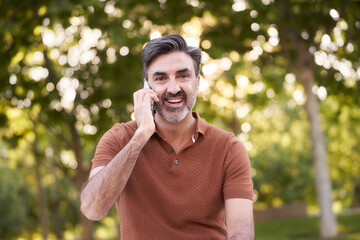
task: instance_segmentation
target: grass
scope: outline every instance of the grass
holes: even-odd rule
[[[303,218],[294,218],[290,219],[276,220],[260,222],[255,222],[255,240],[325,240],[320,238],[319,229],[320,222],[318,217],[305,217]],[[360,240],[360,213],[356,213],[358,214],[341,215],[337,217],[338,223],[339,236],[337,238],[333,238],[330,240]],[[115,237],[111,238],[107,237],[102,237],[99,236],[95,239],[102,240],[119,240],[119,237]]]
[[[320,240],[320,234],[319,227],[320,223],[318,217],[308,217],[306,218],[298,218],[278,220],[259,222],[255,223],[255,240]],[[360,240],[360,214],[353,214],[349,215],[342,215],[337,217],[338,223],[339,236],[336,238],[332,238],[332,240]]]

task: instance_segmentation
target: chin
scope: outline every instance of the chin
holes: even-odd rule
[[[166,121],[173,123],[177,123],[182,121],[186,118],[190,111],[191,110],[185,109],[180,110],[182,111],[177,111],[165,112],[163,111],[159,112],[159,115],[163,117]]]

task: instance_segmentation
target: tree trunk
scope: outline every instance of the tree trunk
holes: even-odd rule
[[[318,203],[320,208],[321,236],[326,238],[338,236],[337,222],[336,217],[332,210],[332,196],[331,191],[332,189],[327,160],[327,154],[326,147],[319,117],[319,104],[316,95],[314,95],[312,90],[314,86],[314,74],[312,66],[313,60],[312,62],[313,57],[307,49],[305,44],[300,44],[298,53],[299,53],[298,66],[300,70],[296,72],[297,77],[304,88],[307,99],[304,108],[307,113],[310,126],[315,169],[315,175],[317,195]]]
[[[81,213],[80,214],[80,218],[82,229],[82,239],[90,240],[94,239],[94,235],[93,233],[94,231],[93,222],[88,219]]]
[[[76,175],[73,180],[76,187],[79,193],[80,193],[82,186],[86,181],[88,177],[88,167],[84,166],[82,153],[82,148],[80,142],[80,138],[78,133],[75,127],[75,121],[76,123],[74,112],[71,114],[69,114],[69,127],[71,135],[70,146],[74,153],[78,165],[76,171]],[[87,240],[94,240],[93,233],[94,229],[93,228],[93,223],[84,216],[79,209],[79,216],[81,221],[82,229],[83,227],[82,234],[82,239]],[[55,72],[53,68],[51,60],[48,57],[47,52],[45,49],[44,55],[46,66],[49,72],[49,77],[48,75],[47,81],[52,82],[56,85],[57,84],[56,79]]]
[[[89,173],[89,169],[84,165],[80,137],[75,126],[75,116],[71,116],[73,117],[69,122],[69,126],[71,133],[72,138],[71,143],[71,148],[74,152],[77,163],[78,164],[75,179],[74,177],[74,182],[79,194],[81,192],[83,184],[87,181]],[[95,239],[94,238],[93,234],[94,230],[93,226],[93,222],[89,220],[79,211],[82,228],[82,239],[91,240]]]
[[[39,152],[37,142],[36,122],[32,122],[34,123],[34,127],[35,139],[33,143],[32,148],[35,159],[35,164],[36,182],[38,193],[38,200],[39,218],[39,222],[40,224],[42,237],[46,240],[48,237],[49,230],[48,219],[46,195],[42,185],[42,178],[40,168],[41,163],[40,162],[42,157],[40,153]]]
[[[63,235],[62,226],[62,220],[59,213],[59,199],[57,183],[57,178],[55,166],[55,160],[53,156],[51,156],[51,172],[55,179],[54,183],[52,185],[52,194],[51,203],[53,211],[54,219],[54,231],[57,239],[60,240],[64,239]]]

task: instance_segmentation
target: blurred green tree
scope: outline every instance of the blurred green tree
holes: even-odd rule
[[[0,219],[0,239],[13,239],[16,237],[20,236],[27,231],[34,230],[35,227],[34,222],[35,217],[31,207],[34,207],[30,204],[34,203],[34,196],[30,192],[27,187],[24,180],[19,172],[19,171],[5,167],[0,167],[0,213],[2,217]]]
[[[331,173],[337,199],[350,205],[350,193],[360,170],[357,162],[359,138],[358,126],[359,112],[359,68],[358,49],[360,21],[357,16],[359,3],[351,1],[336,2],[322,1],[313,2],[260,0],[252,1],[240,0],[223,2],[211,0],[163,1],[66,1],[46,0],[31,2],[14,0],[0,2],[0,37],[3,44],[0,50],[0,126],[4,131],[0,136],[10,144],[0,146],[1,156],[8,165],[16,166],[24,171],[30,167],[38,170],[39,193],[47,189],[43,202],[51,201],[51,206],[63,206],[67,209],[74,207],[76,196],[68,197],[59,182],[68,184],[69,192],[78,191],[87,179],[94,147],[102,134],[115,122],[130,120],[133,109],[132,93],[142,86],[142,71],[140,57],[142,46],[151,38],[170,33],[182,33],[191,44],[204,48],[202,75],[197,111],[210,122],[234,132],[245,143],[252,160],[257,204],[278,206],[285,203],[316,198],[310,181],[316,176],[318,197],[323,223],[330,219],[331,232],[322,227],[322,234],[336,235],[335,220],[331,211],[331,191],[327,164],[326,143],[327,139]],[[92,224],[79,213],[83,228],[83,239],[93,239]],[[66,217],[50,209],[62,221],[74,223],[79,220],[73,215]],[[64,228],[54,230],[63,224],[50,224],[50,232],[55,232],[59,239]],[[43,233],[46,237],[46,209],[43,209]],[[17,149],[23,149],[24,144],[29,156],[23,156]],[[21,157],[35,159],[23,164]],[[311,167],[311,158],[315,159],[315,173]],[[305,130],[311,131],[311,143]],[[319,112],[325,125],[320,125]],[[304,125],[307,116],[312,121]],[[313,145],[314,157],[310,156]],[[33,180],[37,171],[32,171]],[[325,132],[326,140],[321,131]]]

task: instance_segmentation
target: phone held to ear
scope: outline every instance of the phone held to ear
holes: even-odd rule
[[[147,81],[145,79],[144,83],[144,87],[142,88],[147,89],[151,89]],[[151,104],[151,110],[154,111],[154,102],[152,99]]]

